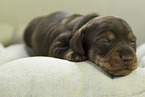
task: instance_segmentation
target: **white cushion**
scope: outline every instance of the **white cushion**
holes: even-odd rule
[[[139,65],[140,67],[140,64],[142,60],[142,59],[145,55],[145,43],[141,45],[137,48],[137,54]]]
[[[0,93],[1,97],[145,97],[145,69],[143,68],[139,68],[128,76],[115,78],[113,79],[108,76],[101,71],[97,66],[89,61],[81,62],[71,62],[64,60],[47,57],[33,57],[29,58],[25,58],[13,61],[6,64],[0,67]]]
[[[52,58],[50,57],[28,57],[23,44],[18,44],[20,45],[13,45],[7,48],[4,48],[1,44],[0,47],[0,81],[0,97],[145,97],[145,68],[139,68],[127,76],[123,77],[112,78],[107,74],[100,69],[97,65],[89,61],[79,62],[70,62],[65,60]],[[21,58],[23,57],[27,57],[27,58]],[[142,65],[145,64],[144,62]]]
[[[1,43],[0,45],[0,66],[10,61],[18,59],[23,57],[27,57],[28,55],[25,49],[25,48],[24,44],[17,44],[6,47],[8,48],[4,48],[4,47]]]

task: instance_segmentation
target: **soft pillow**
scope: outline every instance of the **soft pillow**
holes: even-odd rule
[[[145,68],[145,56],[143,57],[142,58],[140,62],[139,67],[144,68]]]
[[[112,78],[105,74],[94,64],[89,61],[81,62],[71,62],[64,60],[47,57],[32,57],[30,58],[25,58],[13,61],[6,64],[0,67],[0,96],[3,97],[145,97],[145,69],[143,68],[139,68],[135,71],[133,72],[129,75],[124,77]]]
[[[13,60],[18,59],[23,57],[27,57],[28,55],[25,49],[25,48],[24,44],[17,44],[6,47],[8,48],[4,48],[4,47],[1,43],[0,45],[0,66],[3,65],[3,64]]]
[[[142,60],[142,59],[145,55],[145,43],[141,45],[137,48],[137,54],[139,65],[140,66],[142,64],[140,64]]]
[[[2,54],[4,50],[4,46],[0,43],[0,54]]]
[[[0,23],[0,43],[5,44],[3,45],[8,45],[12,38],[14,31],[14,27],[12,25],[4,23]]]
[[[0,97],[72,97],[70,96],[77,97],[145,97],[145,69],[143,68],[139,68],[127,76],[123,77],[113,78],[111,77],[100,69],[97,65],[89,61],[79,62],[71,62],[64,60],[47,57],[37,57],[21,58],[23,57],[28,57],[28,55],[23,44],[13,45],[10,46],[6,48],[1,44],[0,45],[0,80]],[[145,61],[145,57],[143,57],[140,66],[144,68]]]

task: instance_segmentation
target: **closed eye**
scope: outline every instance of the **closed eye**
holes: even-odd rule
[[[132,34],[134,33],[129,33],[128,36],[128,38],[131,44],[135,44],[136,42],[136,37]]]
[[[98,41],[101,42],[109,42],[107,43],[111,42],[107,39],[102,39]]]
[[[99,36],[101,37],[97,37],[96,42],[97,43],[101,43],[110,44],[115,38],[113,33],[111,32],[105,32],[101,35]]]
[[[132,45],[133,44],[136,43],[136,40],[134,39],[130,41]]]
[[[96,44],[100,43],[105,44],[110,44],[111,41],[105,38],[103,38],[98,40],[97,39]]]

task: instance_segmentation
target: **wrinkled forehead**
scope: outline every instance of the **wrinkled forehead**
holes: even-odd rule
[[[127,22],[121,18],[120,17],[112,16],[99,16],[101,17],[97,17],[89,21],[88,25],[87,23],[88,28],[93,28],[91,27],[97,28],[101,30],[101,29],[104,30],[109,30],[116,31],[117,30],[125,33],[126,32],[130,32],[128,31],[132,32],[131,28]]]
[[[129,36],[129,35],[133,34],[132,30],[128,23],[126,21],[119,17],[113,16],[99,16],[101,17],[97,17],[93,19],[88,23],[88,27],[86,28],[91,29],[94,31],[90,31],[95,33],[98,34],[99,34],[103,32],[112,32],[112,34],[114,34],[116,36],[125,35],[125,34]]]
[[[103,32],[97,35],[96,39],[102,38],[103,37],[109,40],[131,40],[136,39],[135,35],[134,34],[130,32],[125,34],[119,35],[119,34],[108,31],[109,32]]]
[[[134,38],[135,38],[135,37],[130,26],[129,25],[126,21],[118,17],[112,16],[104,16],[100,17],[97,17],[93,19],[87,23],[87,27],[86,27],[87,29],[85,33],[87,34],[84,36],[88,36],[86,37],[88,41],[89,38],[90,41],[94,41],[94,39],[101,37],[106,36],[111,39],[111,40],[115,38],[118,39],[116,38],[121,39],[130,39],[130,40]]]

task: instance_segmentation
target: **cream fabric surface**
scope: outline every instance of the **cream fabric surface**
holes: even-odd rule
[[[141,45],[137,48],[137,55],[138,59],[139,67],[145,67],[145,43]]]
[[[9,47],[5,48],[1,45],[0,46],[0,66],[0,97],[145,97],[145,69],[140,67],[129,75],[124,77],[113,78],[104,72],[96,65],[89,61],[79,62],[70,62],[65,60],[48,57],[28,57],[27,53],[26,52],[23,44],[19,44],[17,45],[13,45]],[[21,58],[23,57],[27,57],[28,58]]]
[[[24,44],[17,44],[6,47],[8,48],[4,48],[4,47],[1,43],[0,45],[0,66],[10,61],[12,61],[19,58],[26,57],[28,56],[27,52],[26,52]]]

